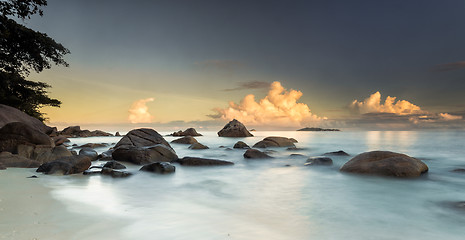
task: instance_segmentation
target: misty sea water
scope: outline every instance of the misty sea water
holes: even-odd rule
[[[141,167],[124,163],[136,174],[129,178],[117,179],[99,175],[87,176],[80,175],[54,176],[38,175],[40,183],[51,188],[52,197],[63,203],[70,212],[90,217],[98,222],[113,221],[117,223],[112,229],[95,227],[76,230],[68,239],[97,239],[96,232],[111,231],[113,239],[251,239],[274,239],[278,240],[317,239],[465,239],[465,210],[451,207],[450,203],[465,201],[465,174],[450,172],[457,168],[465,168],[465,132],[443,131],[432,132],[410,131],[370,131],[336,132],[258,131],[251,138],[218,138],[215,132],[201,132],[204,136],[196,137],[198,141],[211,149],[204,150],[189,150],[188,145],[171,144],[179,157],[190,156],[225,160],[235,162],[234,166],[190,167],[176,165],[176,173],[169,175],[158,175],[136,171]],[[339,172],[339,168],[352,157],[360,153],[374,150],[385,150],[399,152],[421,159],[430,167],[427,174],[415,179],[401,179],[348,174]],[[246,142],[250,146],[267,136],[283,136],[297,139],[299,151],[289,151],[284,148],[269,148],[272,159],[260,160],[248,160],[243,158],[244,149],[229,149],[239,140]],[[304,166],[306,157],[291,157],[290,154],[301,154],[309,157],[343,149],[352,156],[332,156],[334,166]],[[120,137],[71,138],[71,144],[98,143],[116,143]],[[165,136],[168,143],[177,137]],[[103,164],[97,161],[93,165]]]

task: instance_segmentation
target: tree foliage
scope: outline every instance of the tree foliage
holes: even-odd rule
[[[63,58],[66,54],[70,53],[68,49],[45,34],[31,29],[18,23],[10,18],[28,19],[35,14],[42,16],[43,12],[41,7],[47,5],[47,0],[9,0],[7,1],[0,1],[0,96],[0,103],[15,107],[41,120],[45,120],[44,115],[38,110],[44,106],[60,107],[61,102],[56,99],[49,98],[47,94],[47,88],[51,87],[47,83],[30,81],[25,79],[31,71],[40,72],[51,67],[52,63],[58,65],[69,66]]]

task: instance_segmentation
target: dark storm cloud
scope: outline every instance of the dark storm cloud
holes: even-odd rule
[[[227,89],[223,89],[223,91],[235,91],[241,90],[260,89],[267,89],[270,87],[270,83],[269,82],[257,81],[252,81],[250,82],[242,82],[238,83],[238,87]]]
[[[458,61],[460,62],[455,62],[451,63],[436,65],[433,69],[433,71],[441,72],[457,70],[460,69],[465,68],[465,61]]]

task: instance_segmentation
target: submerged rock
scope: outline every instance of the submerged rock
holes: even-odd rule
[[[329,166],[333,165],[333,162],[331,158],[327,157],[311,157],[309,158],[308,158],[305,164],[307,166],[311,165],[312,166],[320,165],[321,166]]]
[[[116,170],[109,168],[103,168],[101,172],[102,175],[105,175],[110,176],[114,178],[123,178],[128,177],[134,174],[131,173],[126,171],[122,171]]]
[[[101,161],[105,161],[112,160],[112,157],[113,149],[108,149],[110,150],[105,151],[98,155],[98,159]]]
[[[106,162],[103,166],[103,168],[120,169],[127,169],[125,168],[127,167],[122,164],[116,161],[113,160],[111,161]]]
[[[191,144],[198,143],[198,142],[194,137],[190,136],[187,136],[171,141],[171,143],[186,144]]]
[[[258,148],[277,147],[295,147],[294,143],[295,143],[298,141],[292,138],[280,137],[276,137],[272,136],[274,137],[267,137],[261,141],[255,144],[253,147]]]
[[[179,130],[178,132],[173,132],[175,133],[170,134],[170,136],[202,136],[202,134],[200,134],[193,128],[189,128],[184,131]]]
[[[109,145],[106,143],[89,143],[82,145],[76,148],[93,148],[91,149],[96,148],[106,147]]]
[[[243,154],[244,158],[255,159],[271,158],[271,156],[270,156],[265,153],[255,149],[249,149]]]
[[[197,142],[198,143],[195,143],[190,146],[189,145],[189,149],[198,150],[205,149],[209,149],[209,147]]]
[[[98,153],[92,148],[89,147],[85,147],[83,148],[79,151],[79,155],[88,156],[91,160],[92,161],[97,160],[98,156]]]
[[[181,164],[179,165],[192,166],[208,166],[227,165],[234,165],[234,163],[229,161],[220,160],[214,159],[201,158],[195,157],[185,157],[177,160],[173,162],[175,162]]]
[[[233,148],[240,149],[246,149],[250,148],[247,144],[242,141],[237,141],[239,142],[236,142],[234,146],[233,147]]]
[[[290,157],[293,158],[305,158],[308,157],[302,154],[290,154]]]
[[[450,172],[458,173],[462,173],[465,174],[465,169],[461,168],[457,168],[459,169],[455,169]]]
[[[70,174],[81,173],[88,169],[91,165],[91,161],[89,157],[80,155],[76,156],[65,157],[49,162],[40,165],[36,172],[42,172],[46,174],[57,174],[55,173],[66,175]]]
[[[139,171],[151,172],[155,173],[164,174],[174,173],[175,171],[175,166],[174,166],[167,162],[157,162],[149,164],[142,166]]]
[[[350,156],[349,154],[344,151],[340,150],[338,151],[325,153],[322,155],[337,156]]]
[[[367,152],[357,155],[341,167],[340,171],[344,172],[374,175],[399,177],[417,177],[428,171],[428,166],[420,160],[406,155],[404,154],[386,151],[373,151],[371,152]]]
[[[246,128],[243,124],[235,119],[234,119],[228,123],[218,132],[218,136],[223,137],[253,137],[253,136]]]

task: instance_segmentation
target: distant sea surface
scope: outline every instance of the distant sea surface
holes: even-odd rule
[[[199,142],[211,148],[207,150],[189,150],[188,145],[172,144],[179,157],[190,156],[225,160],[235,162],[234,166],[202,167],[185,167],[177,165],[175,175],[157,175],[146,173],[138,173],[127,179],[118,179],[97,175],[50,176],[40,175],[38,181],[51,189],[52,197],[63,203],[70,212],[90,217],[98,222],[114,221],[119,223],[113,228],[93,226],[92,230],[76,229],[75,236],[92,239],[95,234],[109,231],[118,239],[196,239],[203,240],[230,239],[265,240],[330,239],[435,239],[462,240],[465,236],[465,210],[452,207],[450,203],[465,201],[465,174],[450,172],[457,168],[465,168],[465,132],[370,131],[366,132],[303,132],[291,131],[271,132],[256,131],[251,138],[218,138],[215,132],[200,132],[205,135],[197,138]],[[420,178],[412,179],[400,179],[346,174],[338,171],[341,166],[356,154],[374,150],[385,150],[399,152],[421,159],[429,166],[429,172]],[[250,146],[267,136],[283,136],[298,139],[296,146],[304,149],[297,151],[289,151],[284,148],[270,148],[273,159],[261,160],[248,160],[243,158],[244,150],[219,148],[223,146],[231,148],[239,140],[246,142]],[[332,156],[335,165],[328,167],[303,166],[307,158],[290,157],[290,154],[301,154],[309,157],[343,149],[352,156]],[[71,138],[71,144],[98,143],[116,143],[121,137]],[[126,164],[135,173],[141,166]],[[176,137],[164,137],[168,142]],[[103,164],[97,161],[94,165]]]

